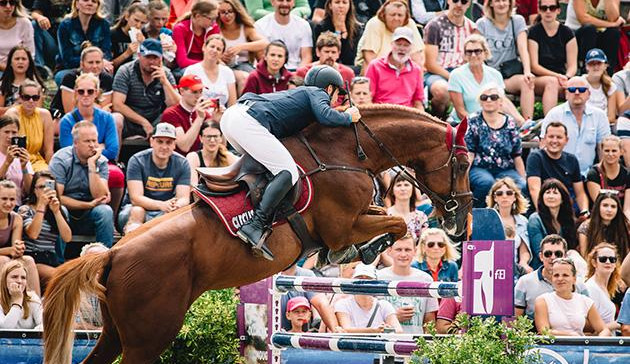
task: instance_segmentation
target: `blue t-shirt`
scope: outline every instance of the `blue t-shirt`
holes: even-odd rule
[[[177,185],[190,185],[190,168],[188,162],[184,156],[174,152],[170,158],[167,167],[163,169],[158,168],[152,160],[152,155],[153,149],[149,148],[134,155],[129,159],[127,171],[127,181],[142,181],[144,190],[144,196],[156,200],[165,201],[175,197],[175,190]],[[125,200],[129,203],[128,196]]]
[[[451,73],[448,84],[448,91],[453,91],[462,94],[466,110],[468,114],[480,111],[481,109],[478,99],[479,94],[483,85],[490,83],[495,83],[498,87],[505,88],[504,82],[500,72],[483,64],[483,78],[480,84],[478,83],[470,70],[469,64],[468,63],[454,69]],[[457,120],[459,120],[454,110],[452,116]]]
[[[628,289],[625,294],[622,303],[617,320],[617,322],[623,325],[630,325],[630,289]]]

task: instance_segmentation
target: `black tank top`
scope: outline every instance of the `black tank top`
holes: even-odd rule
[[[198,155],[200,166],[201,168],[206,167],[205,162],[203,158],[202,151],[200,150],[196,152]]]

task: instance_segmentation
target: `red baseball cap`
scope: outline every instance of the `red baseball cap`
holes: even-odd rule
[[[199,77],[195,75],[190,74],[184,76],[180,79],[179,84],[175,87],[178,88],[187,88],[191,90],[192,91],[196,91],[204,88],[203,82],[202,81]]]
[[[310,304],[307,298],[302,296],[298,296],[290,299],[287,303],[287,312],[291,312],[300,307],[304,307],[310,310],[311,308]]]

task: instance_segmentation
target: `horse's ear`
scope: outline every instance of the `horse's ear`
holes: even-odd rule
[[[464,139],[467,129],[468,124],[466,116],[460,123],[457,128],[456,136],[455,140],[455,144],[461,146],[465,145],[465,141]]]

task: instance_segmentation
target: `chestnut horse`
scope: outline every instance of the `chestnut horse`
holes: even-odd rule
[[[110,251],[72,260],[59,267],[46,292],[44,303],[44,324],[45,364],[65,364],[71,362],[74,316],[79,304],[81,291],[100,295],[104,326],[100,338],[84,363],[111,363],[122,352],[122,364],[153,363],[178,334],[188,308],[204,291],[250,284],[277,273],[293,263],[301,253],[301,244],[288,224],[276,226],[267,243],[275,256],[274,262],[255,257],[248,246],[230,235],[210,208],[198,202],[149,222],[125,237]],[[396,105],[374,105],[361,108],[363,120],[375,136],[359,126],[361,140],[368,159],[360,161],[357,157],[355,136],[351,128],[329,128],[315,123],[302,132],[322,163],[357,167],[376,174],[401,163],[414,169],[418,178],[416,182],[429,189],[437,208],[445,216],[445,226],[457,233],[464,231],[472,200],[467,177],[468,160],[463,145],[464,126],[454,136],[449,125],[416,110]],[[327,170],[313,174],[314,200],[303,216],[311,236],[335,251],[389,232],[400,238],[406,233],[406,223],[399,217],[367,214],[373,193],[373,181],[369,174],[358,171]],[[298,163],[308,171],[318,167],[305,145],[294,136],[283,141]]]

